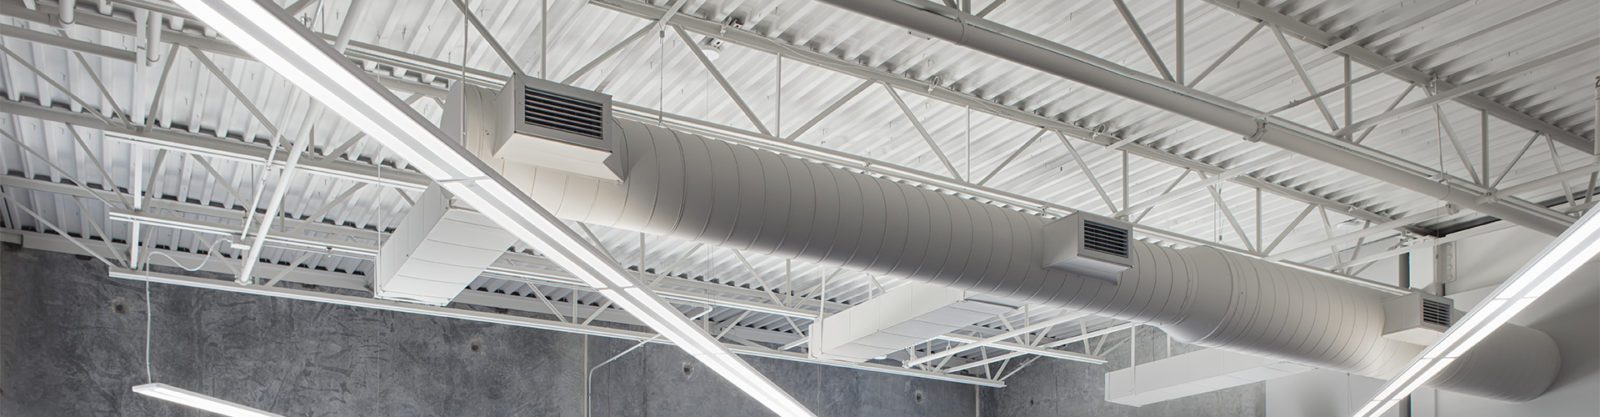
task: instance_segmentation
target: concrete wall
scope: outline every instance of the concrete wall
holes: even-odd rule
[[[1137,349],[1137,362],[1144,363],[1201,349],[1175,342],[1169,343],[1165,334],[1153,327],[1138,327],[1136,343],[1129,343],[1128,335],[1113,335],[1102,348],[1108,364],[1098,365],[1056,360],[1040,360],[1007,380],[1007,388],[993,391],[984,404],[984,416],[1007,417],[1057,417],[1078,416],[1111,417],[1205,417],[1265,416],[1265,394],[1263,382],[1137,407],[1128,406],[1105,401],[1104,389],[1106,372],[1134,365],[1129,347]]]
[[[582,416],[583,370],[631,346],[633,342],[322,304],[157,285],[150,285],[152,326],[151,355],[154,380],[291,416],[396,415],[419,416]],[[0,245],[0,416],[198,416],[202,414],[132,394],[129,387],[145,382],[145,284],[110,279],[96,260]],[[769,416],[763,408],[674,347],[652,344],[602,368],[594,376],[593,416]],[[792,362],[752,358],[748,360],[821,416],[973,416],[981,391],[971,386]]]

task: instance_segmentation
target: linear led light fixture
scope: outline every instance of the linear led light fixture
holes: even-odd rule
[[[632,276],[466,150],[341,55],[270,0],[179,0],[175,1],[241,48],[376,140],[470,206],[545,255],[684,350],[782,417],[812,417],[810,411],[658,296],[635,282]]]
[[[150,397],[230,417],[284,417],[281,415],[267,412],[175,387],[161,383],[148,383],[132,387],[133,392]]]
[[[1565,279],[1600,252],[1600,210],[1591,210],[1550,244],[1529,263],[1494,290],[1492,294],[1464,317],[1461,321],[1446,331],[1440,340],[1429,346],[1397,377],[1389,381],[1377,396],[1356,413],[1355,417],[1370,417],[1380,415],[1425,383],[1553,287]]]

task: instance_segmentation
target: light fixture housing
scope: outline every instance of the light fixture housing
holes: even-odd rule
[[[649,289],[636,282],[633,275],[546,210],[388,90],[287,13],[273,0],[176,0],[178,4],[239,47],[352,124],[464,202],[589,285],[654,330],[782,417],[814,417],[808,409]]]
[[[721,55],[724,45],[724,41],[710,37],[706,37],[696,45],[706,57],[709,61],[716,61]]]
[[[260,410],[161,383],[148,383],[132,387],[133,392],[153,398],[178,404],[221,415],[233,417],[284,417],[281,415]]]
[[[1454,362],[1549,290],[1570,276],[1600,252],[1600,210],[1591,210],[1552,242],[1520,270],[1495,289],[1490,295],[1444,333],[1437,342],[1430,345],[1395,378],[1387,382],[1377,396],[1354,414],[1357,417],[1371,417],[1381,415]]]

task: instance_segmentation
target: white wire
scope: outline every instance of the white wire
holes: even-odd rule
[[[147,384],[153,382],[152,362],[153,320],[153,306],[150,289],[150,282],[147,278],[144,282],[144,296],[146,304],[146,323],[145,353],[144,351]],[[184,265],[179,261],[171,256],[164,253],[151,251],[147,253],[140,263],[140,267],[148,276],[149,268],[149,260],[156,256],[161,256],[178,268],[190,272],[195,272],[205,267],[215,253],[218,245],[224,242],[232,243],[231,239],[221,239],[211,243],[206,249],[206,255],[199,264],[191,268]]]
[[[223,242],[228,242],[231,246],[232,242],[230,239],[221,239],[210,244],[206,249],[206,257],[202,259],[200,263],[192,268],[185,266],[179,261],[171,256],[164,253],[152,251],[146,254],[145,258],[140,263],[146,266],[146,271],[150,259],[156,256],[161,256],[178,268],[190,272],[195,272],[205,267],[205,266],[216,252],[217,245]]]
[[[146,323],[145,353],[144,351],[147,383],[153,383],[153,379],[152,362],[151,358],[153,333],[153,304],[151,298],[150,283],[149,279],[144,279],[144,297],[146,304]],[[150,255],[146,255],[146,261],[140,263],[139,267],[148,275],[149,265],[147,261]],[[133,227],[143,227],[138,224]],[[175,264],[177,260],[172,260]],[[208,251],[208,260],[209,256],[210,251]]]

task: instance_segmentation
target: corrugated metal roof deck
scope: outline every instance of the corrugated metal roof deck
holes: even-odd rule
[[[746,1],[688,1],[681,12],[715,22],[738,16],[750,30],[842,60],[935,84],[1037,114],[1136,140],[1136,144],[1223,168],[1264,157],[1275,161],[1253,176],[1390,217],[1438,208],[1442,203],[1356,173],[1247,141],[1231,133],[1027,68],[806,0]],[[1397,60],[1426,53],[1414,66],[1457,85],[1598,36],[1600,4],[1588,1],[1467,2],[1456,0],[1402,3],[1374,0],[1331,2],[1262,1],[1281,13],[1331,32],[1364,37],[1359,44]],[[1047,202],[1104,214],[1112,212],[1062,142],[1049,133],[1018,152],[1040,128],[927,97],[916,90],[899,92],[961,178],[995,188]],[[0,142],[0,157],[14,204],[30,207],[67,232],[96,236],[106,213],[99,203],[40,191],[18,191],[18,182],[41,177],[57,184],[68,177],[128,189],[135,175],[131,150],[89,128],[78,129],[88,153],[62,125],[9,114],[0,125],[43,159],[9,140]],[[563,78],[648,23],[640,18],[579,2],[552,2],[549,18],[540,17],[539,2],[471,1],[472,7],[527,72]],[[671,30],[664,38],[650,35],[574,83],[605,91],[620,101],[748,130],[756,129]],[[860,83],[860,79],[787,59],[729,44],[715,63],[767,128],[785,137]],[[376,8],[353,27],[356,41],[501,74],[509,72],[446,0]],[[1158,73],[1110,1],[1011,1],[997,7],[987,18],[1150,74]],[[872,86],[799,139],[805,143],[940,174],[947,171],[882,86]],[[1593,70],[1600,48],[1591,48],[1490,87],[1480,94],[1591,139],[1594,135]],[[178,51],[155,119],[193,133],[266,138],[266,129],[189,50]],[[1258,31],[1197,86],[1204,91],[1265,111],[1308,94],[1269,27]],[[690,259],[677,273],[708,276],[742,286],[813,292],[834,269],[794,262],[791,285],[782,259],[750,255],[751,269],[726,250],[648,236],[646,267],[662,267]],[[257,185],[255,166],[223,160],[208,161],[223,180],[219,182],[197,160],[170,154],[155,189],[183,203],[241,209]],[[1070,142],[1116,206],[1148,200],[1162,193],[1184,170],[1136,156],[1127,159],[1125,185],[1122,153],[1075,139]],[[1381,124],[1362,145],[1464,178],[1467,168],[1442,136],[1433,112],[1423,111]],[[1184,78],[1194,80],[1258,23],[1201,1],[1185,2]],[[274,74],[254,62],[208,54],[273,124],[291,136],[309,122],[305,98]],[[1157,206],[1144,221],[1151,226],[1240,247],[1246,246],[1203,191]],[[1225,182],[1218,191],[1255,245],[1271,240],[1300,215],[1306,204],[1269,192],[1262,195],[1258,220],[1255,190]],[[369,230],[373,239],[403,216],[407,199],[394,190],[367,186],[323,213],[324,221]],[[73,55],[58,47],[8,37],[3,44],[95,108],[109,104]],[[1407,82],[1381,75],[1354,87],[1348,118],[1342,92],[1322,97],[1339,125],[1383,113],[1406,88]],[[88,56],[86,61],[123,109],[158,81],[163,62],[139,71],[130,63]],[[1502,181],[1512,185],[1555,173],[1552,159],[1569,168],[1595,163],[1593,158],[1567,146],[1535,143]],[[354,183],[304,174],[295,178],[284,211],[294,218],[311,216]],[[1177,64],[1173,2],[1132,2],[1133,13],[1169,67]],[[73,100],[11,57],[2,57],[4,88],[10,99],[62,105]],[[1487,123],[1490,172],[1497,176],[1511,164],[1532,133],[1491,117]],[[1289,43],[1319,90],[1344,80],[1340,57],[1289,35]],[[1482,158],[1478,111],[1452,102],[1441,106],[1473,165]],[[828,297],[857,303],[895,280],[842,272],[833,278]],[[340,31],[348,1],[327,0],[305,14],[312,27],[331,34]],[[636,264],[640,249],[638,234],[596,228],[597,237],[620,259]],[[348,124],[316,114],[316,142],[324,152],[358,135]],[[341,157],[403,169],[404,163],[371,142],[358,139]],[[135,38],[79,26],[66,31],[73,38],[131,50]],[[1319,220],[1308,217],[1279,247],[1296,248],[1327,238]],[[1277,115],[1308,127],[1329,128],[1317,106],[1308,102]],[[162,230],[154,240],[174,247],[203,248],[210,245],[193,233]],[[320,255],[313,258],[323,268],[367,272],[370,261]],[[9,209],[8,228],[41,228],[35,220]],[[284,264],[301,257],[299,251],[271,249],[262,256]],[[1563,187],[1553,185],[1521,196],[1535,201],[1558,197]],[[53,33],[47,25],[0,16],[0,22]],[[475,287],[505,289],[518,285],[487,275]],[[105,221],[105,235],[126,240],[126,224]],[[438,118],[440,101],[419,97],[416,107]],[[142,173],[153,172],[157,152],[146,149]],[[1434,48],[1487,29],[1478,40]],[[1465,213],[1425,224],[1438,225],[1475,216]],[[761,317],[757,325],[782,326],[780,317]],[[540,33],[549,33],[549,52],[540,52]],[[1408,94],[1401,104],[1424,98],[1421,88]],[[238,217],[199,219],[237,225]],[[552,286],[544,292],[560,299],[566,290]],[[1330,224],[1351,219],[1334,212]],[[106,173],[95,168],[95,158],[105,161]],[[1355,77],[1373,69],[1356,65]]]

